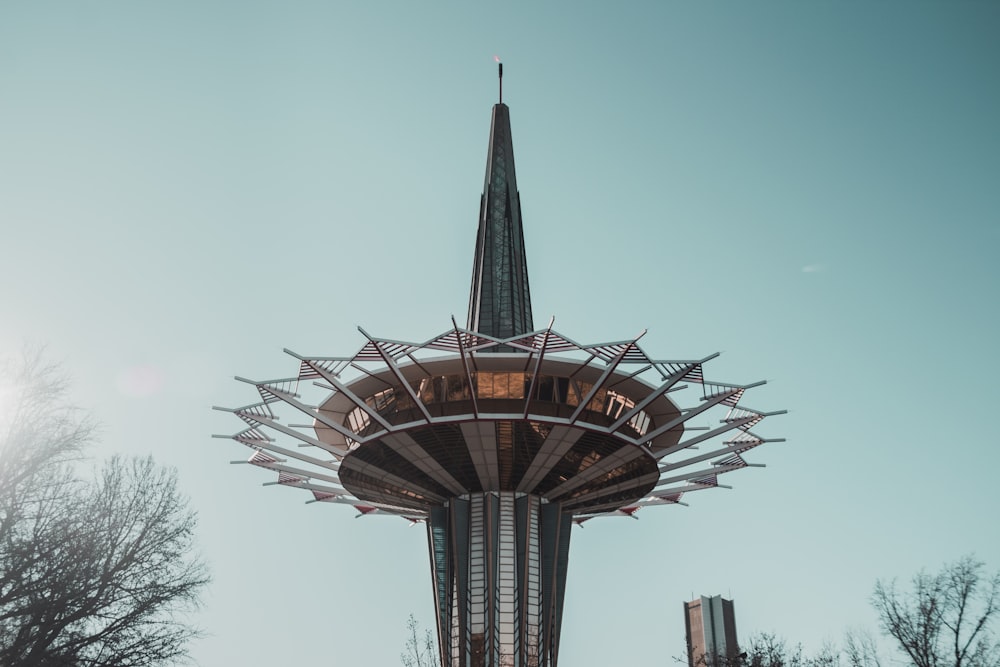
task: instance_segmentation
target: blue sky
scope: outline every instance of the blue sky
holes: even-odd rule
[[[1000,222],[1000,4],[993,2],[683,2],[581,3],[239,2],[9,2],[0,3],[0,343],[13,352],[26,341],[44,343],[75,379],[76,400],[105,424],[98,455],[147,452],[176,469],[201,518],[201,544],[216,577],[198,620],[208,635],[192,646],[199,664],[396,665],[409,613],[432,625],[425,531],[388,517],[356,520],[350,508],[304,504],[300,491],[259,487],[270,475],[227,463],[249,451],[209,434],[236,432],[241,424],[209,406],[250,403],[254,393],[231,376],[285,377],[297,367],[280,349],[318,355],[350,354],[363,344],[357,325],[378,336],[423,341],[464,319],[491,107],[496,100],[495,53],[505,60],[505,100],[510,106],[536,319],[584,342],[624,339],[648,327],[643,347],[660,358],[693,358],[723,351],[706,371],[731,382],[770,381],[744,401],[754,408],[791,411],[762,425],[762,434],[789,439],[754,451],[750,459],[768,465],[727,476],[734,488],[688,495],[690,506],[643,510],[639,520],[592,521],[574,534],[560,661],[573,666],[670,664],[683,650],[682,600],[717,592],[734,597],[740,635],[771,629],[814,650],[852,625],[875,625],[867,600],[876,578],[907,577],[972,552],[999,569],[996,404]]]

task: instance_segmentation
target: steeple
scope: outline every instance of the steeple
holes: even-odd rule
[[[484,190],[482,196],[468,315],[468,330],[500,338],[505,338],[534,331],[519,197],[516,180],[508,107],[500,102],[493,106]],[[500,74],[502,83],[502,64]]]

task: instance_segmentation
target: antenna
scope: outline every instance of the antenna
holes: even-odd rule
[[[499,87],[499,103],[502,104],[502,87],[503,67],[502,63],[498,63]]]

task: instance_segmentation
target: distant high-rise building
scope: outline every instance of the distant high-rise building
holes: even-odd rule
[[[733,602],[720,596],[708,597],[703,596],[692,601],[684,603],[688,662],[690,667],[713,667],[719,664],[732,664],[739,651],[736,630]]]

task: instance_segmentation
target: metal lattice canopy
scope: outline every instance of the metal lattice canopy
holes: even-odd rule
[[[656,360],[638,346],[639,339],[584,345],[548,328],[509,338],[496,338],[457,327],[420,344],[374,337],[362,331],[368,342],[351,357],[311,357],[284,350],[300,363],[295,377],[264,381],[237,379],[255,386],[261,400],[237,409],[215,408],[236,414],[248,427],[230,437],[254,450],[245,462],[277,473],[270,485],[297,487],[313,494],[310,502],[349,504],[363,515],[396,515],[415,522],[425,520],[431,507],[447,504],[448,499],[485,491],[515,491],[561,502],[577,523],[599,516],[630,516],[646,505],[679,504],[684,493],[722,486],[717,479],[723,474],[753,465],[743,455],[760,444],[784,440],[761,438],[751,430],[766,417],[786,412],[762,412],[740,404],[747,390],[762,384],[739,385],[705,380],[702,367],[717,354],[696,360]]]

